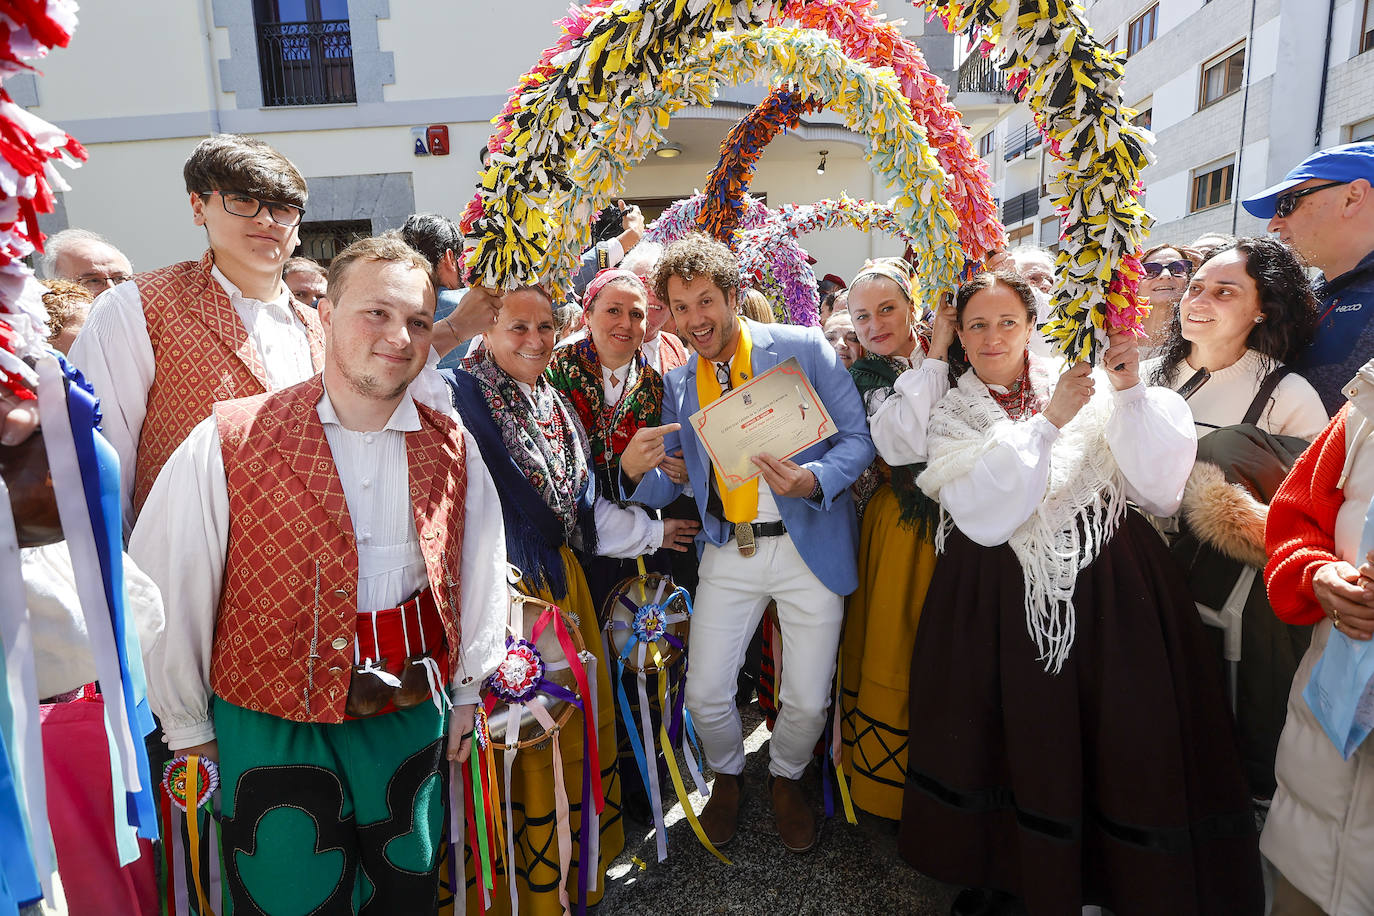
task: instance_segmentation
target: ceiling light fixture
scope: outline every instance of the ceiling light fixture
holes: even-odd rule
[[[820,158],[819,163],[816,169],[816,174],[819,176],[825,174],[828,150],[823,149],[819,151]]]
[[[664,158],[675,158],[681,155],[683,151],[682,145],[675,142],[665,142],[656,147],[654,152],[657,157]]]

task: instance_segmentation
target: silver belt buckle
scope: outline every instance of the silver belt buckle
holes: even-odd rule
[[[756,552],[756,543],[752,524],[748,522],[735,523],[734,531],[738,549],[741,556],[747,558],[752,557]]]

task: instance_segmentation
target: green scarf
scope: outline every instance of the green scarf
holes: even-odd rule
[[[888,479],[898,501],[901,524],[912,529],[924,540],[933,541],[939,522],[939,505],[916,486],[916,478],[925,468],[925,462],[891,467],[888,474],[883,474],[883,468],[888,466],[879,457],[874,460],[881,475]],[[869,414],[891,393],[900,373],[910,367],[908,363],[887,357],[869,355],[855,362],[849,370]]]

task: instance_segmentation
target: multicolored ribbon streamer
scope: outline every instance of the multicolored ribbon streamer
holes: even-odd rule
[[[513,635],[507,638],[508,649],[520,652],[524,678],[508,678],[500,668],[488,679],[482,708],[484,719],[489,719],[501,699],[508,703],[503,744],[506,874],[512,913],[520,911],[515,868],[515,833],[511,789],[514,761],[519,749],[521,712],[525,708],[548,733],[552,744],[560,867],[559,899],[566,913],[571,911],[571,901],[566,888],[571,862],[570,804],[564,780],[559,728],[537,694],[543,694],[562,700],[582,711],[585,728],[583,748],[580,854],[578,867],[579,913],[585,912],[587,893],[598,886],[600,817],[606,804],[600,778],[599,752],[595,722],[596,692],[594,657],[580,653],[565,624],[561,609],[549,604],[535,621],[528,640]],[[472,827],[478,835],[480,857],[483,827],[478,827],[477,810],[485,821],[489,815],[493,785],[482,784],[479,798],[476,779],[473,783]],[[551,625],[565,658],[553,663],[543,658],[536,647],[539,639]],[[489,850],[477,863],[484,894],[495,885]],[[572,674],[576,691],[569,691],[548,679],[548,672],[566,669]],[[473,753],[485,753],[491,742],[484,727],[474,732],[478,744]],[[522,605],[513,601],[513,609]]]

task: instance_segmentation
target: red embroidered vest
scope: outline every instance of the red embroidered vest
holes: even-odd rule
[[[213,644],[210,685],[215,694],[236,705],[294,721],[336,723],[344,720],[357,620],[358,554],[344,492],[316,407],[324,392],[319,375],[277,392],[214,405],[226,474],[231,522],[224,579]],[[450,683],[461,656],[460,576],[467,480],[462,428],[443,414],[417,403],[422,429],[405,434],[411,497],[417,533],[450,651]]]
[[[137,513],[166,461],[195,425],[209,416],[213,403],[266,392],[266,373],[244,325],[223,288],[211,274],[213,259],[209,251],[198,262],[188,261],[136,276],[149,336],[155,359],[155,375],[147,397],[146,413],[140,436],[134,480],[133,505]],[[315,371],[323,369],[323,333],[315,310],[293,300],[292,305],[306,329]]]

